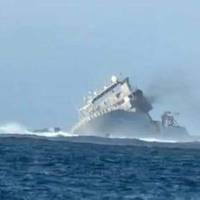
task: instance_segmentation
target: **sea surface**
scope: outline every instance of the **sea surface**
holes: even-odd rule
[[[139,146],[135,145],[108,145],[70,142],[65,138],[58,140],[39,138],[32,138],[8,136],[9,137],[0,137],[0,200],[68,200],[72,199],[79,200],[83,199],[88,200],[107,200],[111,199],[126,200],[132,199],[139,200],[147,199],[156,200],[171,200],[175,199],[196,200],[200,199],[200,149],[194,148],[162,147],[162,145],[157,146],[144,144]]]

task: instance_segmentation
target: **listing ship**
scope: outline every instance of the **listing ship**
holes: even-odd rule
[[[162,116],[160,121],[153,120],[149,113],[153,108],[151,104],[148,100],[143,93],[143,91],[131,85],[128,77],[122,79],[112,75],[110,83],[105,86],[101,91],[92,93],[85,99],[85,104],[79,111],[80,119],[78,123],[72,128],[71,132],[75,134],[91,136],[110,137],[147,138],[170,139],[187,139],[189,135],[186,129],[178,124],[173,114],[169,111],[165,112]]]

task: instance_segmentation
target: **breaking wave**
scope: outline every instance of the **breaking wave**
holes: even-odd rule
[[[25,127],[25,126],[18,123],[6,123],[8,124],[0,125],[0,134],[7,134],[24,135],[31,135],[35,136],[50,137],[57,137],[61,136],[66,137],[75,136],[77,135],[72,134],[62,131],[57,132],[53,131],[49,131],[41,132],[37,131],[37,132],[32,131]]]
[[[146,142],[153,142],[166,143],[166,142],[169,143],[176,143],[180,141],[175,140],[171,140],[167,139],[165,140],[153,138],[140,138],[140,140],[142,140]]]
[[[138,140],[145,143],[172,143],[170,144],[189,142],[200,142],[200,137],[191,139],[190,141],[185,141],[167,140],[155,138],[138,138],[122,136],[117,137],[113,135],[107,136],[109,137],[103,136],[95,136],[95,133],[92,137],[92,135],[78,135],[70,133],[66,131],[56,131],[49,129],[45,131],[33,131],[29,129],[25,126],[21,124],[17,123],[9,123],[1,125],[0,126],[0,136],[9,135],[13,135],[18,136],[16,135],[27,137],[25,136],[42,137],[52,138],[63,137],[68,137],[69,140],[78,141],[82,141],[94,143],[99,143],[100,141],[104,143],[108,143],[112,142],[117,141],[117,143],[123,144],[127,142],[128,145],[130,141]],[[77,138],[78,139],[73,139],[73,138]]]
[[[28,131],[28,129],[26,127],[20,124],[16,123],[6,123],[8,124],[0,125],[0,133],[3,134],[29,134],[32,132]]]
[[[165,142],[170,143],[176,143],[179,141],[175,140],[171,140],[167,139],[169,140],[165,139],[167,140],[162,139],[152,138],[142,138],[144,137],[138,138],[132,137],[128,136],[130,137],[122,136],[118,136],[117,138],[120,139],[137,139],[141,140],[145,142],[152,142],[167,143]],[[117,136],[112,135],[111,134],[109,138],[115,139],[116,137]]]

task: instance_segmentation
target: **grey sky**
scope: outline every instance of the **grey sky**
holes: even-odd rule
[[[200,4],[198,0],[175,0],[162,1],[158,0],[127,0],[123,1],[113,0],[92,0],[34,0],[30,1],[24,0],[0,0],[0,89],[1,93],[0,102],[0,123],[13,122],[18,122],[31,127],[60,126],[68,129],[77,119],[77,109],[82,102],[83,97],[89,90],[101,86],[111,74],[119,74],[130,75],[134,82],[149,94],[161,95],[164,90],[170,95],[165,95],[155,102],[153,115],[157,118],[164,109],[170,109],[183,113],[180,120],[193,131],[197,132],[200,127],[199,122],[200,105],[198,103],[200,99],[199,85],[200,47],[199,37],[200,33]]]

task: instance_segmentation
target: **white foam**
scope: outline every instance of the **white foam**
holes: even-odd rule
[[[0,125],[0,133],[3,134],[28,134],[30,133],[25,126],[22,125],[17,123],[6,123],[8,124]]]
[[[58,136],[66,137],[79,136],[77,135],[68,133],[66,132],[60,131],[58,132],[43,132],[39,133],[41,132],[34,133],[36,132],[31,132],[31,135],[41,136],[46,137],[60,137]]]
[[[109,138],[116,139],[114,138],[119,139],[136,139],[141,140],[147,142],[152,142],[167,143],[174,143],[179,142],[175,140],[171,140],[165,139],[167,140],[163,139],[151,138],[145,138],[130,136],[118,136],[110,135]]]
[[[35,132],[28,130],[25,126],[18,123],[6,123],[8,124],[0,125],[0,134],[11,134],[28,135],[38,136],[49,137],[56,137],[60,136],[67,137],[76,136],[78,135],[68,133],[68,132],[61,131],[57,132],[52,131],[46,132]]]
[[[30,130],[23,125],[18,123],[9,123],[1,125],[0,126],[0,135],[3,134],[11,134],[28,135],[44,137],[60,137],[58,136],[65,137],[71,137],[78,136],[80,135],[69,133],[70,132],[61,131],[57,132],[53,131],[41,132],[35,132]],[[136,139],[141,140],[146,142],[150,142],[167,143],[176,143],[181,141],[179,141],[166,139],[150,138],[145,138],[126,136],[120,135],[122,136],[108,135],[110,136],[105,136],[105,138],[107,137],[113,139]],[[191,142],[200,142],[200,138],[198,137],[191,137],[190,143]],[[83,136],[93,136],[90,134],[86,135]],[[95,135],[94,133],[93,137]]]
[[[166,139],[168,140],[163,139],[151,138],[139,138],[139,139],[144,141],[147,142],[153,142],[166,143],[176,143],[179,141],[174,140],[170,140]]]

